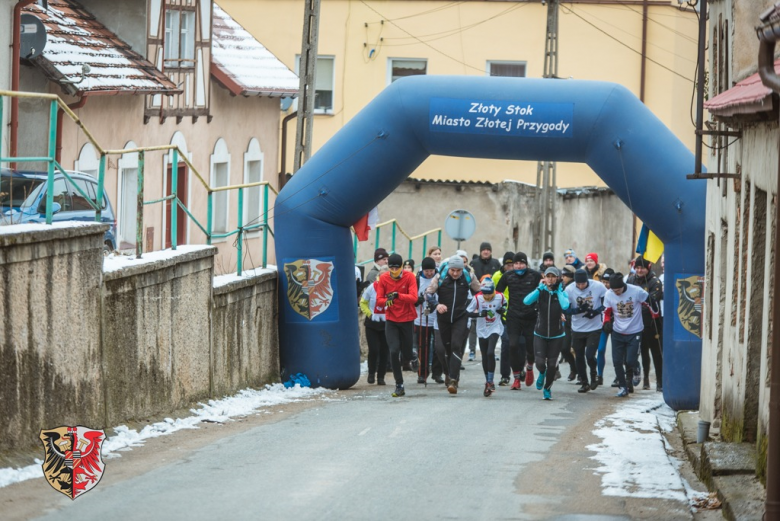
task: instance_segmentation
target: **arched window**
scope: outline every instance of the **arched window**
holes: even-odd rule
[[[87,142],[81,149],[78,160],[74,164],[74,169],[81,172],[97,177],[99,170],[99,158],[96,150],[92,143]]]
[[[129,152],[122,155],[118,162],[118,191],[117,198],[119,202],[117,210],[117,220],[119,240],[117,249],[133,248],[136,243],[137,192],[138,186],[138,152]],[[128,141],[124,148],[129,149],[138,148],[134,141]]]
[[[229,186],[230,182],[230,156],[226,142],[223,138],[219,138],[216,143],[211,158],[211,173],[210,186],[215,187]],[[213,194],[213,216],[212,231],[215,233],[227,233],[229,224],[229,191],[220,191]]]
[[[244,155],[244,183],[253,183],[263,181],[263,177],[264,157],[259,142],[256,138],[252,138]],[[258,186],[249,188],[244,191],[244,212],[243,221],[245,226],[261,222],[263,218],[263,195],[264,187]]]

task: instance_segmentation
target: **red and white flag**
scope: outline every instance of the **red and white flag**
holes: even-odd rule
[[[353,226],[356,235],[361,242],[369,240],[369,230],[375,229],[379,221],[378,210],[375,206],[369,213],[364,216],[356,223]]]

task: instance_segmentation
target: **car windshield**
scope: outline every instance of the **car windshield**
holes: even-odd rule
[[[32,197],[44,183],[45,179],[14,177],[3,175],[0,179],[0,206],[7,208],[11,207],[18,208],[31,205],[35,197]]]

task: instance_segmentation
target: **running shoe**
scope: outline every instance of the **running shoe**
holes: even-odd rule
[[[536,381],[536,386],[537,390],[541,390],[543,387],[546,376],[546,372],[544,373],[540,373]]]
[[[533,366],[529,364],[529,365],[526,366],[525,377],[525,383],[527,387],[528,387],[532,386],[534,381],[533,370]]]
[[[629,393],[627,388],[619,388],[619,392],[617,393],[616,397],[627,397]]]
[[[393,397],[401,397],[405,395],[405,391],[403,385],[397,385],[394,392],[392,394]]]
[[[510,388],[510,390],[521,390],[521,381],[519,377],[514,378],[514,379]]]
[[[451,380],[448,386],[448,392],[451,394],[457,394],[458,386],[458,380]]]
[[[433,376],[432,379],[436,384],[443,384],[445,383],[444,378],[443,380],[441,376]]]
[[[642,389],[645,390],[650,390],[650,387],[649,378],[645,377],[643,380],[643,384]]]
[[[367,383],[370,384],[374,384],[375,382],[375,375],[373,374],[369,374],[367,379]]]
[[[426,379],[424,377],[420,376],[418,376],[417,381],[418,384],[424,384],[426,383]]]
[[[615,378],[612,383],[610,387],[617,388],[619,387],[619,383],[617,378]]]
[[[551,390],[549,389],[544,389],[543,392],[543,399],[546,400],[552,400],[551,394]]]
[[[471,361],[475,361],[475,352],[471,351],[469,354],[468,360]]]
[[[488,397],[492,394],[493,391],[492,391],[490,382],[486,382],[484,391],[483,392],[483,396]]]
[[[642,378],[642,372],[640,364],[636,364],[638,365],[634,368],[633,380],[633,384],[634,386],[638,386],[641,382]]]
[[[586,393],[591,389],[589,385],[587,383],[583,383],[581,387],[578,389],[578,393]]]
[[[378,378],[377,380],[377,384],[378,386],[382,386],[386,385],[385,380],[381,378]]]
[[[511,383],[510,382],[509,378],[503,377],[500,380],[498,385],[501,386],[507,386]]]
[[[491,382],[493,381],[489,382],[490,388],[491,388],[491,392],[495,392],[496,391],[496,387],[494,383],[495,382]]]
[[[595,374],[596,373],[591,373],[590,389],[595,391],[600,384],[600,379],[602,379]]]
[[[597,375],[597,383],[599,386],[603,386],[603,376],[599,375],[598,377]]]
[[[576,372],[572,371],[571,371],[567,378],[567,381],[571,382],[574,381],[577,376]]]

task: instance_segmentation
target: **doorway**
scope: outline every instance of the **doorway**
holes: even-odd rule
[[[178,166],[177,183],[177,195],[179,199],[184,206],[188,206],[188,195],[187,168],[185,164],[180,163]],[[177,205],[177,228],[176,241],[177,245],[185,244],[187,239],[188,216],[184,210]],[[172,244],[171,237],[171,205],[176,202],[168,199],[165,203],[165,248],[171,248]],[[166,196],[172,195],[172,165],[168,165],[166,175]]]

